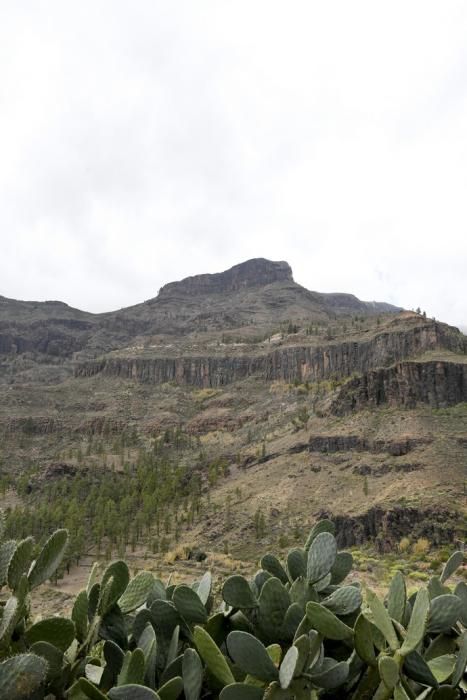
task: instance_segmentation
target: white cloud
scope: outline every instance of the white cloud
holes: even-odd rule
[[[169,3],[159,1],[39,2],[17,1],[0,6],[0,294],[20,298],[58,298],[91,311],[109,310],[154,296],[162,283],[200,272],[217,271],[255,255],[290,261],[297,281],[314,290],[355,292],[360,297],[425,308],[427,313],[454,323],[467,323],[465,284],[467,257],[465,193],[467,189],[467,6],[463,0],[377,3],[371,0],[307,2],[201,0]]]

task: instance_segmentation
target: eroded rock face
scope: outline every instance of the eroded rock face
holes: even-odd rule
[[[341,415],[365,408],[375,407],[383,404],[413,408],[419,403],[425,403],[435,408],[452,406],[467,400],[467,364],[453,362],[433,361],[431,362],[400,362],[391,367],[372,370],[359,377],[353,379],[343,386],[331,408],[332,414]]]
[[[430,443],[432,438],[403,438],[396,440],[371,440],[355,435],[321,435],[319,436],[311,436],[308,443],[308,451],[313,452],[330,453],[352,451],[366,451],[374,453],[386,452],[392,456],[398,456],[405,455],[417,447]]]
[[[451,349],[459,341],[441,324],[429,324],[413,327],[404,331],[382,332],[367,341],[338,343],[319,346],[294,346],[277,349],[269,353],[255,356],[243,355],[233,357],[217,356],[210,357],[134,358],[114,357],[80,363],[75,366],[75,377],[87,377],[99,374],[136,380],[144,383],[157,384],[172,381],[202,388],[223,386],[250,376],[257,376],[265,380],[298,381],[303,382],[346,377],[356,372],[363,373],[377,367],[387,366],[411,356],[430,350],[441,348]]]
[[[198,275],[186,278],[180,281],[167,284],[161,288],[158,296],[159,300],[173,297],[212,294],[226,294],[238,291],[243,288],[264,286],[276,282],[282,282],[293,281],[292,270],[286,261],[275,262],[260,258],[256,258],[234,266],[226,271],[219,273]]]
[[[334,515],[328,512],[320,514],[332,519],[336,525],[336,537],[339,547],[344,548],[362,544],[369,541],[373,542],[380,551],[385,553],[397,550],[397,546],[402,537],[409,536],[414,540],[425,536],[434,546],[446,543],[452,543],[455,539],[459,524],[459,514],[453,513],[446,509],[436,507],[423,509],[402,506],[384,510],[380,505],[369,509],[366,513],[354,517],[343,515]]]

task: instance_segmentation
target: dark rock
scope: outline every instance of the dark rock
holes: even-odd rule
[[[110,357],[77,363],[74,370],[75,377],[88,377],[100,374],[105,376],[132,379],[143,383],[156,384],[173,381],[178,383],[203,387],[221,387],[250,376],[257,376],[264,380],[281,380],[289,382],[317,381],[333,377],[347,377],[353,373],[366,373],[375,368],[387,366],[418,353],[437,348],[456,349],[458,340],[441,324],[428,323],[398,331],[382,332],[369,340],[331,344],[320,346],[295,346],[277,349],[272,352],[253,356],[173,357],[138,358]],[[347,387],[356,388],[365,377],[352,380],[341,389],[344,396]],[[339,399],[336,403],[337,409],[343,400]]]
[[[197,549],[192,549],[188,551],[187,558],[189,560],[193,560],[197,562],[201,562],[205,560],[207,558],[207,554],[203,550],[196,548]]]
[[[356,516],[334,515],[328,511],[321,511],[318,517],[328,517],[336,523],[336,537],[339,547],[344,548],[362,544],[368,541],[373,542],[380,551],[394,551],[402,537],[410,535],[413,540],[425,536],[433,546],[444,544],[452,544],[455,540],[461,517],[458,513],[436,507],[421,509],[414,507],[397,507],[386,509],[380,506],[376,506],[369,509],[366,513]]]
[[[273,262],[259,257],[237,265],[224,272],[212,274],[204,274],[188,277],[180,281],[167,284],[159,290],[158,301],[186,296],[214,294],[228,294],[247,287],[255,287],[268,285],[278,281],[285,282],[289,281],[293,282],[292,271],[287,262]]]
[[[352,379],[343,386],[330,411],[337,415],[344,415],[353,411],[385,404],[392,406],[400,406],[413,409],[419,403],[425,403],[435,408],[451,406],[467,400],[467,364],[443,361],[414,362],[400,362],[391,367],[372,370],[357,378]]]
[[[47,466],[43,474],[43,478],[46,480],[67,477],[74,477],[78,471],[78,469],[76,465],[64,462],[57,462],[51,464]]]

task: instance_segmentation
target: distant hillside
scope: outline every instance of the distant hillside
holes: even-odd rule
[[[9,354],[32,352],[61,357],[70,357],[79,351],[93,356],[134,343],[149,343],[152,336],[181,336],[193,333],[237,329],[248,326],[256,333],[274,332],[284,322],[328,322],[338,317],[359,314],[364,316],[399,310],[387,303],[363,302],[349,294],[322,294],[309,291],[294,282],[290,266],[284,262],[273,262],[263,259],[254,259],[238,265],[222,273],[199,275],[165,285],[156,297],[140,304],[113,312],[98,314],[83,312],[56,301],[38,302],[21,301],[0,297],[0,353]]]
[[[10,512],[7,532],[41,535],[53,527],[66,526],[74,533],[73,585],[82,589],[87,572],[80,555],[133,556],[136,568],[147,568],[149,556],[159,568],[166,550],[195,546],[213,552],[231,551],[238,559],[254,560],[258,551],[283,541],[287,533],[299,532],[325,512],[339,523],[339,542],[349,546],[370,540],[382,551],[396,551],[401,537],[425,538],[435,546],[461,538],[465,515],[464,481],[467,464],[467,338],[450,325],[383,303],[361,301],[351,294],[320,294],[295,283],[288,263],[255,259],[214,275],[199,275],[165,285],[154,299],[113,313],[89,314],[55,301],[36,303],[0,298],[0,480]]]

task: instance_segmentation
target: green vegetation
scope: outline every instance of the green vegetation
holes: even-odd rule
[[[0,584],[9,590],[1,605],[0,634],[0,697],[10,700],[44,699],[97,700],[210,700],[311,700],[324,699],[431,700],[467,697],[465,670],[467,662],[467,585],[462,581],[453,589],[446,584],[464,560],[461,551],[451,555],[440,575],[432,577],[426,586],[408,596],[403,575],[398,570],[392,579],[385,600],[356,582],[344,583],[353,566],[352,554],[338,551],[332,522],[323,519],[313,527],[304,546],[290,550],[284,563],[268,552],[261,558],[261,568],[250,582],[240,575],[229,576],[222,585],[222,604],[216,605],[210,572],[191,585],[166,585],[144,570],[132,578],[124,560],[111,562],[100,579],[94,566],[86,588],[77,595],[70,618],[60,617],[31,621],[31,592],[54,574],[65,556],[69,538],[66,530],[56,530],[38,552],[31,536],[20,541],[6,540],[0,546]]]
[[[63,566],[68,569],[74,563],[78,564],[82,556],[91,552],[95,555],[103,553],[109,561],[113,552],[122,557],[129,546],[133,552],[140,544],[153,551],[167,549],[171,538],[177,539],[182,526],[190,528],[199,516],[201,501],[201,478],[199,469],[180,464],[180,453],[188,437],[178,429],[168,430],[148,448],[136,447],[134,437],[131,442],[118,440],[112,447],[114,455],[105,455],[102,441],[90,442],[71,453],[80,466],[70,479],[62,475],[58,478],[40,479],[33,470],[25,473],[18,479],[16,487],[25,504],[6,509],[5,534],[10,537],[25,537],[32,535],[41,542],[58,527],[65,526],[71,534]],[[220,458],[207,466],[210,484],[214,484],[227,468],[226,460]],[[32,495],[28,494],[31,482],[36,480]]]

